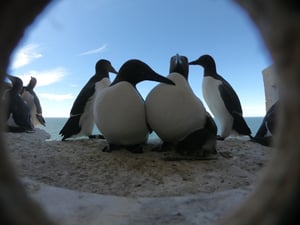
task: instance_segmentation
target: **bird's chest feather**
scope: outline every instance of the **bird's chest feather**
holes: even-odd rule
[[[162,139],[170,141],[177,140],[194,130],[203,127],[206,116],[206,111],[202,103],[193,92],[185,79],[180,75],[172,74],[167,77],[172,80],[177,86],[162,84],[157,85],[147,96],[146,102],[147,118],[150,125]]]
[[[145,124],[145,118],[144,101],[133,86],[126,82],[120,82],[120,84],[117,84],[103,90],[101,94],[97,96],[96,101],[98,105],[97,110],[100,120],[106,120],[101,122],[109,121],[110,126],[114,127],[114,123],[117,126],[125,126],[129,125],[134,126],[136,122]]]
[[[203,96],[207,105],[214,115],[224,112],[226,109],[225,105],[220,94],[219,87],[221,84],[222,86],[222,82],[211,77],[204,77],[203,80],[202,84],[202,88]]]

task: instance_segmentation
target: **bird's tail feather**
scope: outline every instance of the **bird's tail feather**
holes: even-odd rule
[[[251,136],[251,132],[252,133],[246,122],[242,116],[236,113],[233,113],[234,120],[233,125],[233,129],[238,132],[238,133],[243,135],[247,135]]]
[[[59,133],[62,137],[62,141],[65,140],[65,139],[77,134],[81,131],[81,127],[79,125],[80,115],[75,115],[77,116],[71,116],[67,121],[64,126]]]

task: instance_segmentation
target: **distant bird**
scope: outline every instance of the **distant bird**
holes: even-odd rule
[[[23,98],[22,99],[21,94],[23,87],[23,83],[21,79],[17,77],[11,75],[7,75],[7,78],[12,82],[12,86],[10,90],[6,92],[6,101],[8,105],[7,108],[7,112],[6,117],[7,121],[8,131],[15,132],[33,132],[34,128],[32,122],[30,110],[28,106],[25,102]]]
[[[260,126],[255,135],[252,139],[252,141],[259,143],[266,146],[271,146],[272,144],[272,140],[274,133],[276,129],[276,123],[278,107],[278,101],[274,103],[267,112]]]
[[[69,118],[59,133],[62,137],[62,141],[68,138],[77,136],[87,136],[91,138],[96,137],[92,133],[93,128],[94,124],[93,110],[96,90],[98,91],[107,87],[110,85],[109,72],[113,73],[117,73],[109,61],[104,59],[101,59],[96,63],[95,68],[95,75],[92,76],[82,89],[73,104]]]
[[[194,154],[199,156],[203,156],[211,154],[216,154],[216,142],[217,128],[215,122],[206,110],[202,102],[194,93],[189,84],[188,79],[189,66],[187,57],[178,55],[178,54],[170,58],[170,73],[167,77],[175,83],[175,86],[159,84],[151,90],[145,100],[147,120],[149,125],[164,142],[161,150],[167,146],[173,145],[178,153],[186,155],[190,154],[190,155]]]
[[[204,76],[202,84],[202,88],[203,96],[210,110],[217,120],[220,122],[221,130],[220,136],[218,136],[218,140],[223,140],[227,137],[232,134],[247,135],[251,138],[251,131],[243,117],[241,105],[238,96],[234,90],[228,82],[221,76],[217,73],[216,69],[216,65],[214,60],[212,56],[208,55],[203,55],[196,60],[189,63],[191,65],[201,65],[204,69]]]
[[[45,126],[46,123],[44,118],[42,114],[42,108],[39,99],[34,90],[35,86],[36,86],[37,82],[36,78],[32,77],[31,78],[28,84],[28,85],[23,88],[22,96],[26,103],[30,109],[31,114],[32,122],[34,126],[41,125]]]
[[[115,149],[123,147],[132,152],[139,153],[143,151],[142,146],[147,140],[150,132],[146,120],[144,101],[142,97],[136,88],[136,85],[140,82],[146,80],[162,82],[169,84],[173,84],[173,82],[155,72],[145,63],[139,60],[133,59],[125,62],[121,67],[117,76],[109,87],[99,92],[97,91],[94,107],[94,114],[95,122],[99,130],[107,141],[109,145],[102,150],[105,151],[111,151]]]

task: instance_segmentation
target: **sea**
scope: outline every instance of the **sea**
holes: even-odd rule
[[[48,133],[50,134],[50,139],[48,139],[49,141],[54,140],[61,140],[61,135],[60,137],[59,132],[62,128],[68,119],[69,118],[56,118],[50,117],[52,118],[45,118],[46,122],[46,127],[39,126],[41,127],[38,127],[44,130]],[[247,123],[252,132],[252,135],[255,135],[257,131],[263,120],[263,117],[245,117],[245,120]],[[158,137],[153,131],[149,137],[149,139],[157,139]],[[95,126],[93,130],[93,134],[99,134],[99,132],[96,126]],[[219,125],[217,121],[216,122],[218,129],[219,127]]]

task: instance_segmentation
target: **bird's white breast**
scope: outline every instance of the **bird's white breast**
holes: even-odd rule
[[[202,88],[203,96],[207,105],[212,113],[220,123],[221,127],[221,133],[225,132],[226,129],[228,133],[231,129],[231,128],[233,121],[233,119],[231,115],[228,111],[220,94],[219,87],[219,85],[222,85],[222,82],[209,76],[205,76],[203,79],[202,84]]]
[[[81,128],[81,130],[79,136],[82,135],[90,135],[92,132],[94,126],[94,122],[93,111],[95,99],[96,95],[104,89],[108,87],[110,84],[111,83],[109,78],[103,78],[102,80],[95,83],[95,92],[87,101],[85,106],[84,111],[80,117],[79,124]]]
[[[176,85],[159,84],[151,90],[146,99],[146,113],[148,122],[150,126],[158,135],[163,140],[169,142],[176,142],[197,129],[203,128],[206,116],[206,111],[201,101],[193,92],[185,78],[181,75],[177,73],[172,73],[167,77],[172,80]]]
[[[129,82],[121,82],[109,87],[98,93],[95,100],[94,111],[95,122],[98,128],[110,144],[127,145],[139,144],[147,140],[148,136],[148,129],[146,123],[144,104],[144,101],[134,87]]]
[[[37,111],[34,101],[34,97],[30,92],[26,91],[24,91],[22,95],[22,97],[27,105],[29,107],[32,121],[33,125],[36,126],[41,123],[37,120],[37,116],[36,118]]]
[[[29,94],[31,93],[25,90],[22,95],[22,97],[27,105],[30,109],[31,110],[35,107],[34,100],[34,98],[32,94]]]
[[[109,78],[106,77],[104,78],[99,81],[95,83],[95,93],[97,93],[103,89],[107,87],[111,84],[111,82]]]

